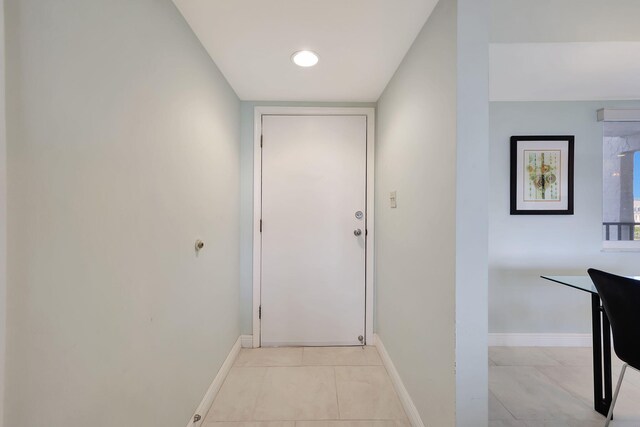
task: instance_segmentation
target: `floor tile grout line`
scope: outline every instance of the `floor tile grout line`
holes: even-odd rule
[[[375,352],[379,360],[371,361],[363,354],[364,363],[359,362],[357,363],[349,363],[341,364],[333,362],[319,363],[305,363],[304,358],[306,351],[316,347],[293,347],[296,349],[300,349],[301,362],[299,363],[282,364],[274,365],[266,365],[259,362],[255,364],[247,362],[243,362],[239,366],[237,363],[241,357],[240,355],[234,364],[234,366],[240,367],[278,367],[301,366],[338,366],[336,365],[345,366],[382,366],[383,364],[379,358],[379,354],[375,348],[376,347],[369,347]],[[242,352],[260,350],[262,349],[243,349]],[[341,347],[335,348],[339,351]],[[350,349],[354,347],[346,347]]]
[[[489,392],[507,412],[511,415],[514,420],[518,420],[518,419],[507,407],[490,389]],[[490,419],[489,421],[491,421]]]
[[[338,383],[337,379],[336,366],[333,366],[334,379],[336,396],[336,401],[338,413],[338,419],[341,420],[341,416],[339,400],[338,391]]]
[[[578,352],[572,353],[568,348],[566,354],[554,348],[533,348],[559,363],[552,365],[544,365],[532,363],[526,364],[520,363],[529,356],[515,353],[506,360],[511,363],[501,366],[490,366],[490,371],[498,372],[502,371],[502,375],[509,373],[508,369],[530,369],[531,374],[538,376],[547,384],[578,403],[582,410],[572,416],[560,413],[554,414],[548,419],[549,414],[533,419],[523,413],[521,418],[517,418],[518,422],[526,423],[527,426],[534,426],[527,423],[539,421],[543,419],[550,423],[555,422],[576,422],[571,426],[586,425],[601,426],[604,418],[594,412],[592,394],[593,390],[592,377],[593,366],[585,363],[584,358],[586,354]],[[621,425],[639,426],[636,412],[632,412],[634,407],[630,406]],[[640,383],[630,381],[625,385],[640,391]],[[614,381],[620,368],[612,359]],[[496,395],[497,400],[508,410],[503,414],[512,413]],[[540,395],[540,389],[535,396],[544,396],[544,389]],[[551,402],[556,399],[545,398],[544,402]],[[586,412],[595,416],[596,420],[592,417],[585,416]],[[501,421],[492,419],[498,425],[502,425]],[[634,419],[627,418],[631,413]],[[504,384],[499,381],[495,385]],[[591,353],[591,347],[586,349]],[[526,382],[521,385],[526,388]],[[495,387],[490,387],[490,392]]]
[[[386,422],[405,422],[408,420],[391,418],[369,419],[357,418],[359,419],[308,419],[264,420],[235,421],[206,421],[203,423],[203,427],[208,425],[225,424],[234,424],[257,423],[293,423],[297,426],[297,423],[322,422],[336,422],[340,423],[345,422],[360,422],[358,423],[367,422],[371,423]],[[496,419],[491,421],[497,421]]]
[[[259,386],[257,395],[255,400],[253,403],[253,407],[251,411],[251,417],[252,421],[255,420],[255,413],[257,409],[257,405],[259,400],[262,395],[262,394],[264,387],[265,382],[266,384],[266,379],[268,372],[269,367],[265,367],[264,373],[261,378],[261,382]]]
[[[250,365],[234,365],[231,367],[240,369],[247,368],[256,368],[265,367],[278,368],[301,367],[330,367],[334,366],[349,367],[378,367],[385,366],[382,364],[348,364],[330,363],[325,364],[304,364],[300,365],[296,364],[286,365],[266,365],[262,364]]]
[[[260,398],[265,392],[265,379],[269,373],[278,370],[309,368],[313,370],[318,370],[331,368],[333,372],[337,414],[337,418],[331,417],[326,419],[304,420],[286,420],[287,422],[296,423],[306,421],[319,421],[342,422],[361,421],[363,422],[406,421],[406,413],[404,418],[381,418],[371,419],[367,418],[363,419],[343,419],[341,414],[338,389],[337,368],[342,367],[351,369],[382,368],[386,376],[388,376],[386,369],[379,361],[372,361],[371,358],[363,358],[363,363],[357,363],[353,364],[345,363],[339,363],[335,360],[322,364],[308,364],[304,363],[305,348],[299,353],[302,360],[296,364],[261,364],[238,366],[240,357],[236,358],[232,366],[233,371],[247,373],[251,370],[260,370],[262,375],[255,377],[259,380],[257,397],[251,402],[250,415],[248,419],[244,420],[228,420],[220,419],[210,420],[205,417],[205,423],[221,423],[228,422],[232,423],[253,422],[275,422],[281,420],[256,420],[256,412]],[[228,377],[224,380],[223,384],[228,382]]]
[[[556,368],[565,369],[570,367],[562,365],[556,366],[543,366],[539,367],[531,365],[522,365],[520,366],[509,366],[491,367],[494,368],[518,368],[516,369],[526,368],[530,369],[542,377],[547,382],[554,387],[568,396],[585,411],[591,414],[596,414],[592,407],[592,402],[587,403],[584,398],[579,396],[567,389],[558,382],[541,371],[541,368]],[[563,415],[557,414],[553,417],[548,419],[536,418],[520,417],[514,414],[498,397],[491,389],[489,390],[509,413],[519,422],[526,422],[546,420],[554,421],[563,420],[565,419]]]
[[[232,369],[233,369],[238,356],[237,355],[235,360],[234,358],[234,362],[229,370],[226,375],[212,401],[211,404],[207,410],[206,414],[203,417],[203,424],[207,422],[207,419],[210,413],[211,413],[216,401],[221,393],[220,393],[227,382]]]
[[[559,365],[560,366],[573,367],[577,365],[575,365],[563,363],[563,362],[559,357],[555,357],[549,349],[552,348],[557,348],[555,347],[541,347],[543,353],[547,356],[556,361]]]
[[[553,362],[553,364],[544,364],[540,365],[532,364],[527,364],[521,363],[517,361],[515,362],[512,360],[511,363],[500,362],[499,360],[494,357],[491,357],[491,349],[497,347],[489,347],[488,356],[489,360],[493,362],[495,366],[525,366],[529,367],[536,366],[564,366],[561,362],[543,350],[546,347],[509,347],[499,346],[496,348],[505,348],[510,349],[512,353],[514,349],[534,349],[541,352],[546,358]],[[518,359],[518,358],[512,355],[512,359]]]
[[[582,403],[586,405],[589,409],[593,410],[593,401],[590,401],[562,385],[561,383],[554,378],[548,375],[539,368],[543,368],[534,366],[533,368],[542,375],[554,384]],[[564,368],[575,367],[577,366],[562,366]]]

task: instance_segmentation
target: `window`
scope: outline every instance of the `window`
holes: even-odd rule
[[[634,234],[635,240],[640,241],[640,151],[636,151],[634,154],[634,176],[633,180],[634,208],[634,226],[635,230]]]
[[[640,250],[640,121],[605,121],[603,131],[603,245],[605,249]]]

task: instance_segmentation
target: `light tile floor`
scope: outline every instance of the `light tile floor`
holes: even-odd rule
[[[605,418],[593,410],[592,348],[492,347],[489,351],[489,427],[603,427]],[[611,427],[640,427],[640,373],[628,368],[621,390]],[[615,358],[612,369],[614,387],[623,364]]]
[[[242,349],[205,420],[204,427],[408,427],[409,423],[375,347],[343,347],[339,348],[284,348]],[[605,418],[593,410],[592,383],[592,357],[590,348],[535,348],[491,347],[489,351],[489,427],[602,427]],[[610,427],[640,427],[640,373],[628,369],[616,408],[614,421]],[[615,358],[613,365],[614,385],[622,364]]]
[[[409,427],[409,423],[390,380],[375,347],[344,347],[334,348],[306,347],[302,348],[276,348],[242,349],[205,419],[203,427]]]

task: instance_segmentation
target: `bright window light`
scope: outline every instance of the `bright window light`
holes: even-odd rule
[[[296,52],[292,55],[292,61],[297,65],[303,67],[309,67],[313,66],[317,64],[319,59],[317,54],[311,51],[304,50]]]

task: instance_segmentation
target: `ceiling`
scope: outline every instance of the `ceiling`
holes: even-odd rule
[[[173,0],[214,61],[242,100],[372,102],[377,100],[432,11],[438,0]],[[296,50],[314,50],[321,59],[316,67],[300,68],[291,62],[290,57]]]

